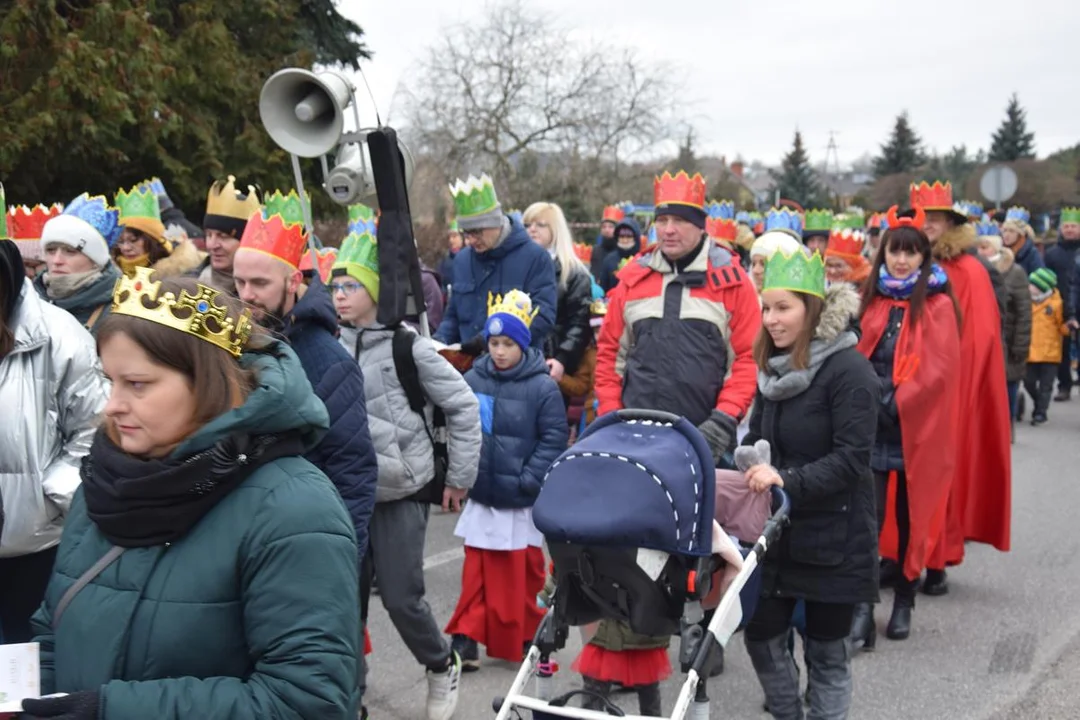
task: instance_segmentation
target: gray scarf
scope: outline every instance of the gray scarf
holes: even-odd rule
[[[791,354],[787,353],[771,357],[768,361],[768,372],[758,370],[758,388],[765,398],[772,401],[781,401],[797,396],[808,389],[817,373],[826,360],[837,352],[857,345],[858,336],[848,329],[832,340],[815,339],[811,341],[809,364],[806,369],[794,369],[791,365]]]
[[[94,284],[102,275],[102,270],[96,269],[88,272],[63,275],[55,275],[48,272],[42,279],[49,299],[62,299],[70,297],[81,290]]]

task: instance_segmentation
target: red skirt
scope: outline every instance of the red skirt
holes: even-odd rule
[[[611,651],[588,643],[571,667],[574,671],[589,678],[601,681],[616,682],[628,688],[655,684],[668,678],[673,673],[667,648],[643,649],[635,649],[619,651]]]
[[[544,612],[537,607],[537,595],[543,588],[545,578],[544,555],[538,546],[514,551],[483,550],[466,546],[462,578],[462,589],[456,609],[445,630],[450,635],[464,635],[486,647],[488,656],[516,663],[522,662],[524,643],[532,641]]]

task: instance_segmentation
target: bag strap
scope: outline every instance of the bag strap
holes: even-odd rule
[[[99,320],[104,310],[105,306],[104,304],[95,309],[89,318],[85,326],[88,331],[92,330],[97,321]]]
[[[113,545],[109,551],[77,579],[68,589],[61,598],[52,616],[52,630],[56,630],[65,611],[76,595],[95,578],[99,575],[121,555],[125,552],[126,548]]]
[[[433,403],[433,420],[434,430],[428,425],[425,412],[428,402],[421,383],[413,352],[415,334],[406,328],[400,327],[395,330],[392,342],[392,351],[396,374],[407,398],[410,408],[420,416],[435,452],[436,458],[448,456],[445,412],[437,405]]]

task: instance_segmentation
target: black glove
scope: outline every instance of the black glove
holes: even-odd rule
[[[100,702],[99,693],[95,691],[86,691],[73,693],[62,697],[22,700],[23,713],[19,716],[20,720],[36,720],[40,718],[53,718],[57,720],[97,720]]]
[[[482,332],[469,340],[461,343],[461,351],[464,353],[473,357],[477,357],[485,352],[487,348],[487,343]]]
[[[714,467],[717,467],[725,454],[734,450],[737,440],[737,423],[735,419],[720,411],[714,409],[707,420],[697,427],[704,437],[712,452],[714,459]]]

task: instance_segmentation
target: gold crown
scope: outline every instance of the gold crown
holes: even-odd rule
[[[252,332],[250,311],[245,309],[235,321],[224,307],[217,305],[216,300],[221,294],[218,290],[201,284],[197,285],[199,292],[194,296],[183,290],[178,300],[173,292],[165,292],[159,299],[160,281],[151,281],[154,270],[139,266],[132,276],[123,275],[117,282],[113,294],[112,313],[142,318],[192,335],[218,346],[235,357],[240,356]],[[148,301],[155,304],[151,307],[146,306]]]
[[[228,217],[246,222],[254,213],[259,212],[261,208],[257,191],[253,186],[248,185],[246,195],[235,188],[235,176],[229,175],[225,184],[215,181],[208,192],[206,214]]]
[[[522,321],[527,328],[531,326],[532,321],[539,312],[539,308],[533,309],[530,297],[522,291],[514,289],[508,292],[503,296],[489,292],[488,305],[488,316],[498,313],[511,315]]]

